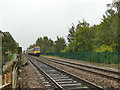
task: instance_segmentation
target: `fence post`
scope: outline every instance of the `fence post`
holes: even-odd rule
[[[19,87],[21,90],[22,86],[22,81],[20,77],[19,82]]]
[[[0,74],[0,88],[2,85],[2,76]]]
[[[7,75],[5,73],[4,78],[4,84],[7,84]]]
[[[10,83],[9,89],[10,88],[12,90],[12,73],[8,73],[8,83]]]
[[[90,56],[90,63],[91,61],[91,50],[89,54]]]
[[[10,83],[10,76],[8,72],[7,75],[7,83]],[[9,88],[10,88],[10,86],[6,87]]]
[[[105,58],[106,64],[108,64],[107,55],[107,51],[105,51]]]
[[[7,82],[8,78],[7,80],[7,74],[5,74],[4,77],[4,83],[5,85],[9,82]],[[7,90],[7,86],[3,88],[5,89],[3,90]]]
[[[111,54],[112,53],[108,52],[108,64],[111,64],[111,60],[110,62],[111,56],[110,58]]]
[[[12,84],[13,89],[14,87],[14,85],[15,81],[14,83],[15,76],[14,78],[15,74],[14,68],[13,67],[12,77],[12,81],[13,79]]]
[[[100,61],[100,53],[98,51],[98,63],[97,61],[98,65]]]
[[[10,73],[10,86],[11,90],[12,90],[12,73]]]

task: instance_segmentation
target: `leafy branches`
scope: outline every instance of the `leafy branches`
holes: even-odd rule
[[[40,46],[43,53],[44,52],[77,52],[81,52],[85,51],[87,52],[94,51],[98,52],[111,51],[117,51],[119,46],[119,42],[120,38],[118,36],[118,24],[120,20],[118,16],[118,11],[116,11],[116,7],[117,9],[119,8],[119,4],[117,3],[113,3],[115,4],[107,4],[108,9],[106,11],[101,20],[101,23],[97,25],[90,26],[90,24],[83,19],[83,21],[78,21],[78,24],[75,26],[72,22],[72,26],[69,28],[69,32],[67,36],[68,44],[67,46],[65,40],[65,39],[61,37],[57,37],[57,39],[54,43],[54,41],[50,39],[46,36],[42,38],[41,37],[37,39],[35,44],[31,46],[30,47],[30,48],[36,45]]]
[[[2,38],[2,48],[3,54],[6,54],[4,53],[8,51],[13,52],[17,52],[15,51],[19,45],[18,44],[13,38],[9,32],[4,32],[5,37],[4,35]]]
[[[80,22],[80,20],[76,26],[77,27],[73,26],[69,29],[69,34],[67,35],[72,37],[73,38],[68,38],[69,45],[68,46],[65,50],[67,52],[71,52],[72,50],[72,52],[91,51],[98,51],[102,52],[107,51],[117,51],[118,41],[117,43],[118,37],[118,12],[116,12],[114,8],[110,3],[108,6],[108,9],[103,16],[102,22],[99,25],[89,26],[89,22],[88,24],[84,19],[83,22]],[[72,33],[70,32],[73,31]],[[70,42],[71,41],[73,42]]]
[[[57,37],[57,40],[55,42],[51,39],[47,39],[49,38],[46,36],[42,37],[44,38],[41,37],[37,39],[35,44],[31,45],[30,45],[28,49],[33,48],[35,46],[40,46],[41,47],[41,51],[44,52],[60,52],[62,49],[63,51],[66,46],[66,43],[64,38],[60,37]]]

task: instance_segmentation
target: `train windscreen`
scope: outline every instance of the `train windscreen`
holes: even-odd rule
[[[35,51],[40,51],[40,48],[35,48]]]

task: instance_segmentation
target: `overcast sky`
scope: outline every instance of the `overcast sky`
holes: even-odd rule
[[[26,49],[29,45],[34,43],[38,37],[40,37],[47,36],[53,40],[56,40],[57,35],[58,36],[66,38],[66,37],[68,33],[68,27],[70,27],[74,22],[75,26],[78,22],[83,20],[83,17],[88,23],[89,21],[90,25],[99,24],[103,15],[107,9],[106,4],[111,3],[112,3],[112,0],[0,0],[0,28],[3,32],[7,31],[11,33],[14,38],[23,48],[24,49]]]

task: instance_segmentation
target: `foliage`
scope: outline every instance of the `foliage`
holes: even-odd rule
[[[76,31],[75,32],[75,27],[73,23],[71,28],[69,28],[69,35],[68,33],[67,38],[69,43],[73,42],[74,38],[74,35]]]
[[[65,49],[66,45],[65,39],[61,37],[59,38],[58,36],[56,41],[55,42],[55,46],[54,44],[55,48],[55,52],[60,52],[60,51]]]
[[[118,31],[118,27],[120,23],[120,18],[118,16],[118,12],[119,4],[117,3],[113,3],[115,4],[107,4],[108,9],[106,11],[101,20],[101,23],[97,25],[90,26],[90,24],[86,21],[83,18],[83,21],[78,21],[78,24],[75,26],[72,22],[72,26],[69,28],[69,32],[67,36],[68,41],[68,45],[66,45],[64,38],[61,38],[57,37],[57,39],[54,43],[54,41],[50,39],[46,36],[42,38],[38,38],[35,44],[30,46],[29,48],[31,48],[37,45],[41,47],[42,52],[89,52],[93,51],[96,52],[100,52],[111,51],[109,52],[115,51],[119,51],[120,49],[120,44],[119,46],[120,40],[120,36]]]
[[[86,52],[93,51],[97,51],[95,52],[100,51],[100,52],[109,51],[118,51],[119,42],[117,41],[119,41],[118,32],[118,12],[116,11],[116,7],[112,6],[112,4],[107,5],[108,7],[108,9],[103,16],[101,23],[99,25],[89,26],[89,22],[88,24],[84,19],[83,22],[80,22],[80,20],[76,26],[75,27],[73,23],[72,27],[69,29],[68,40],[69,44],[68,47],[65,48],[64,52],[75,52],[88,51]]]
[[[49,40],[47,36],[42,37],[44,38],[41,37],[37,39],[35,44],[29,46],[28,49],[32,48],[36,46],[40,46],[41,47],[41,51],[44,52],[53,52],[54,50],[54,43],[50,38]]]
[[[36,46],[40,46],[41,47],[41,51],[44,52],[49,52],[53,51],[53,45],[54,45],[52,40],[50,38],[49,40],[47,36],[44,36],[42,39],[41,37],[37,39],[36,44]]]
[[[28,49],[32,48],[36,46],[40,46],[41,48],[41,52],[60,52],[60,51],[65,49],[66,45],[65,39],[61,37],[59,38],[58,36],[56,41],[51,40],[53,39],[48,39],[48,37],[46,36],[42,37],[44,38],[41,37],[37,39],[35,44],[29,46]]]
[[[8,60],[11,61],[13,57],[13,54],[9,55],[8,56]]]
[[[112,47],[105,45],[100,46],[98,49],[95,49],[96,52],[100,52],[111,51],[112,52],[113,51]]]
[[[4,55],[6,51],[7,53],[9,51],[13,53],[16,52],[17,47],[19,46],[17,42],[13,39],[12,35],[8,32],[4,32],[4,36],[2,38],[2,51]]]

